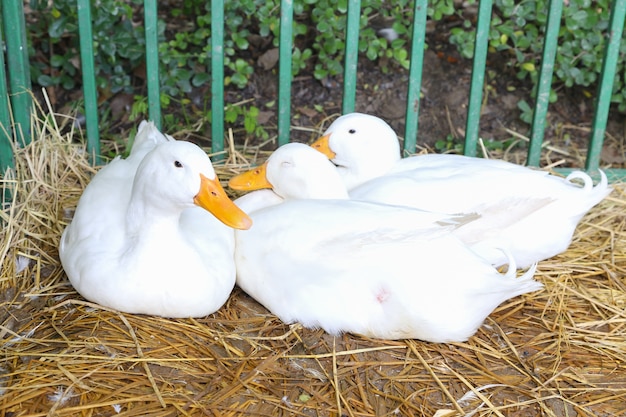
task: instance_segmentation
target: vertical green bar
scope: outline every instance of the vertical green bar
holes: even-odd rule
[[[144,0],[144,19],[146,47],[146,65],[148,92],[149,118],[154,122],[157,128],[161,129],[160,85],[159,84],[158,25],[157,14],[157,0]]]
[[[527,165],[534,166],[538,166],[540,161],[542,141],[544,137],[546,118],[548,109],[551,85],[553,75],[555,58],[558,45],[558,40],[563,4],[563,0],[550,0],[547,19],[542,59],[536,93],[536,102],[534,107],[529,150],[528,152]]]
[[[479,7],[475,40],[472,74],[468,109],[467,114],[466,130],[464,152],[468,156],[476,156],[480,122],[483,88],[488,46],[490,25],[492,6],[492,0],[480,0]]]
[[[95,75],[94,58],[92,26],[91,9],[90,0],[77,0],[78,10],[80,45],[80,50],[82,70],[83,88],[84,97],[87,135],[87,151],[91,158],[92,162],[97,165],[101,163],[100,156],[100,146],[98,121],[96,81]]]
[[[224,45],[224,0],[213,0],[211,3],[211,89],[212,95],[211,100],[212,118],[211,122],[212,134],[212,152],[214,153],[213,160],[223,160],[224,156],[223,152],[224,148]]]
[[[344,85],[342,104],[342,114],[354,112],[355,107],[356,95],[357,68],[358,56],[358,50],[360,23],[360,16],[361,4],[360,0],[348,0],[345,48]]]
[[[7,87],[7,80],[5,66],[4,52],[0,50],[0,134],[0,176],[4,175],[7,169],[8,168],[14,168],[13,151],[11,142],[12,140],[10,120],[9,97]],[[0,45],[4,44],[2,30],[0,30]]]
[[[27,145],[31,140],[30,123],[32,103],[30,72],[25,27],[25,19],[22,0],[4,0],[2,4],[2,11],[5,34],[11,97],[15,127],[14,125],[16,139]]]
[[[596,101],[596,109],[593,122],[587,158],[585,168],[589,171],[594,171],[598,169],[600,160],[600,154],[602,149],[612,93],[623,30],[626,13],[626,0],[615,0],[612,5],[608,38],[608,43],[606,47],[603,62],[599,91]]]
[[[289,142],[290,132],[291,94],[292,72],[292,58],[293,30],[292,26],[293,22],[293,0],[281,0],[279,47],[279,74],[278,97],[278,147]]]
[[[422,78],[424,50],[428,0],[415,0],[410,61],[409,82],[407,96],[407,106],[405,120],[404,152],[408,154],[415,154],[418,128],[418,124],[420,100],[420,94]]]

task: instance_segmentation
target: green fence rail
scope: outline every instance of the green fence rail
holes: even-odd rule
[[[0,55],[0,167],[2,173],[13,164],[12,143],[20,146],[30,142],[31,87],[22,0],[2,0],[2,28],[0,42],[6,43],[6,72],[4,55]],[[626,0],[613,0],[611,8],[610,24],[606,31],[607,42],[595,105],[595,112],[584,169],[590,172],[598,171],[607,122],[626,10]],[[527,164],[533,166],[539,165],[549,104],[548,100],[557,50],[563,0],[550,0],[545,33],[545,39],[533,116]],[[466,155],[475,156],[477,151],[489,32],[493,0],[479,0],[479,6],[464,148]],[[213,0],[211,4],[211,61],[212,151],[218,161],[224,154],[224,1]],[[415,153],[418,134],[418,122],[428,0],[415,0],[404,138],[404,154]],[[87,148],[95,163],[99,162],[99,144],[97,102],[93,60],[93,43],[91,33],[91,0],[77,0],[87,131]],[[293,0],[281,0],[280,11],[278,118],[278,145],[289,142],[291,122],[291,103],[293,26]],[[149,116],[160,127],[161,117],[159,83],[157,31],[157,0],[144,0]],[[354,112],[357,81],[358,45],[361,5],[359,0],[348,0],[342,113]],[[626,169],[611,169],[606,172],[612,180],[626,178]]]
[[[8,96],[1,97],[2,105],[2,113],[0,121],[4,124],[0,136],[4,137],[0,144],[0,160],[3,164],[1,172],[5,171],[6,166],[12,166],[12,153],[11,140],[20,145],[28,144],[31,140],[30,129],[30,118],[32,103],[30,74],[23,5],[23,1],[3,1],[2,6],[2,26],[5,35],[4,39],[6,48],[8,73]],[[1,82],[6,92],[7,82],[3,65]],[[10,107],[7,102],[7,97],[10,97]],[[12,114],[9,109],[13,109]]]

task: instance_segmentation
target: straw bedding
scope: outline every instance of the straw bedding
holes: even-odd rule
[[[211,316],[201,319],[168,319],[117,313],[86,302],[72,289],[58,261],[57,242],[81,192],[93,174],[82,146],[74,144],[70,118],[56,115],[34,120],[37,141],[17,152],[16,176],[3,179],[3,187],[12,191],[13,198],[2,213],[0,300],[0,416],[172,416],[176,415],[411,416],[613,416],[626,413],[626,186],[616,183],[614,192],[583,219],[568,252],[540,264],[536,278],[545,284],[545,290],[515,298],[501,305],[467,343],[435,344],[414,340],[398,341],[373,340],[350,334],[335,338],[319,331],[283,324],[237,288],[225,306]],[[241,169],[237,163],[217,168],[222,180]]]

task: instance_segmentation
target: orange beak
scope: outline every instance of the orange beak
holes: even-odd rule
[[[335,152],[332,151],[329,145],[330,133],[319,138],[314,142],[310,146],[327,156],[331,160],[335,158],[336,156]]]
[[[252,225],[252,221],[250,217],[232,202],[221,185],[217,177],[211,180],[200,173],[201,181],[201,187],[199,192],[194,198],[194,203],[212,213],[218,219],[228,226],[236,229],[240,229],[244,230],[249,229]]]
[[[269,188],[273,188],[266,178],[266,170],[267,162],[258,167],[235,176],[231,178],[228,184],[230,188],[240,191],[250,191]]]

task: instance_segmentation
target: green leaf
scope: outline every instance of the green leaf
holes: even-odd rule
[[[254,132],[257,126],[258,108],[256,113],[250,111],[246,113],[245,112],[244,121],[244,128],[247,133],[250,134]]]
[[[329,31],[330,29],[329,24],[325,21],[319,21],[317,25],[317,30],[323,33]]]
[[[69,90],[73,89],[75,86],[75,82],[74,78],[68,76],[64,76],[63,78],[62,76],[62,83],[61,83],[64,89]]]
[[[394,51],[394,58],[398,60],[400,62],[406,61],[408,56],[408,54],[407,50],[403,49],[399,49]]]
[[[53,54],[50,60],[50,64],[54,67],[61,67],[65,64],[66,60],[66,58],[64,56],[56,54]]]
[[[194,87],[198,87],[203,85],[209,82],[211,77],[209,73],[205,72],[200,72],[195,74],[194,73],[192,80],[192,84]]]
[[[66,18],[64,17],[57,20],[53,21],[48,30],[49,36],[53,39],[57,39],[61,37],[65,31]]]
[[[240,50],[244,50],[248,49],[249,44],[246,38],[242,36],[238,36],[235,38],[235,42],[237,46]]]
[[[239,113],[239,109],[236,107],[230,106],[228,107],[227,107],[224,114],[224,118],[225,122],[229,123],[233,123],[237,120]]]
[[[236,73],[231,76],[231,80],[237,87],[242,88],[247,84],[248,80],[244,75],[237,73]]]
[[[163,107],[165,107],[169,106],[171,99],[171,97],[165,94],[160,94],[160,101]]]
[[[55,83],[54,82],[53,78],[48,75],[40,75],[37,79],[38,84],[45,87],[51,86]]]
[[[320,80],[326,77],[330,73],[326,69],[316,66],[315,70],[314,71],[314,77],[319,80]]]

